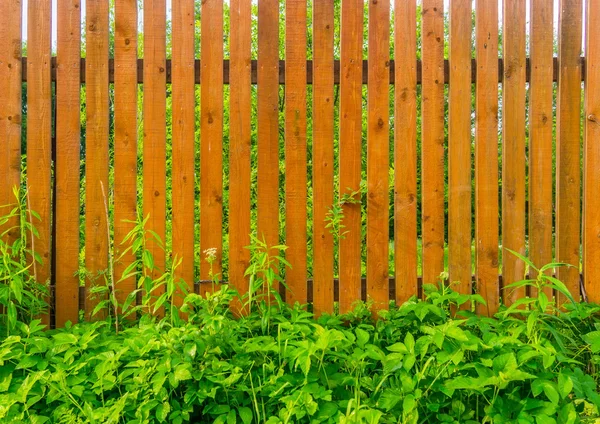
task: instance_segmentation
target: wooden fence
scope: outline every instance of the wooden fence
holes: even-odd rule
[[[257,232],[270,246],[280,243],[280,200],[285,203],[287,258],[293,266],[286,274],[288,302],[312,302],[315,312],[332,311],[335,297],[344,312],[365,293],[381,308],[392,296],[400,302],[419,292],[421,283],[435,283],[445,268],[461,293],[479,292],[487,301],[479,313],[493,314],[501,302],[508,304],[525,295],[524,291],[503,291],[501,287],[524,277],[525,264],[503,249],[528,254],[536,265],[558,260],[576,265],[556,272],[571,291],[580,295],[580,263],[586,299],[600,302],[600,7],[592,0],[560,0],[558,23],[558,56],[554,57],[553,0],[529,0],[531,21],[526,23],[526,0],[503,0],[500,23],[498,0],[451,0],[447,11],[442,0],[372,0],[341,0],[341,22],[336,21],[334,0],[312,0],[312,27],[306,0],[285,1],[285,61],[279,53],[280,5],[277,0],[259,0],[256,17],[250,0],[229,0],[229,34],[225,34],[223,0],[205,0],[201,4],[200,55],[194,42],[197,21],[195,0],[175,0],[168,16],[164,0],[146,0],[140,12],[136,0],[114,0],[114,57],[109,56],[111,21],[108,0],[88,0],[83,14],[80,0],[58,0],[56,53],[54,58],[51,37],[52,1],[30,0],[25,13],[20,0],[3,0],[0,9],[0,205],[12,202],[12,188],[22,180],[21,149],[26,146],[26,178],[31,208],[40,214],[39,235],[34,247],[45,261],[36,271],[39,280],[53,285],[53,325],[77,320],[80,307],[88,313],[95,307],[87,295],[91,282],[81,291],[78,277],[80,244],[85,246],[85,268],[92,275],[107,269],[110,251],[117,258],[121,245],[110,242],[110,225],[118,241],[131,229],[140,195],[151,228],[164,240],[170,216],[173,254],[184,259],[177,275],[190,282],[209,279],[209,265],[202,259],[198,277],[193,266],[198,225],[195,210],[199,207],[199,250],[217,248],[216,273],[228,260],[228,281],[241,290],[247,289],[248,246],[252,229],[251,193],[256,183]],[[366,239],[363,235],[360,201],[343,203],[345,235],[337,244],[325,223],[329,209],[342,195],[360,190],[366,151]],[[138,191],[138,121],[143,119],[143,190]],[[171,98],[170,165],[167,161],[167,87]],[[224,205],[223,158],[229,162],[229,204]],[[85,144],[81,144],[81,84],[85,84]],[[280,85],[284,83],[284,135],[279,134]],[[195,140],[200,127],[200,176],[196,188]],[[155,243],[151,248],[157,267],[164,268],[167,257]],[[27,20],[27,57],[22,57],[22,12]],[[257,61],[251,52],[253,20],[258,26]],[[229,109],[228,152],[223,145],[225,106]],[[138,21],[143,21],[143,57],[138,57]],[[363,88],[367,90],[367,128],[363,139]],[[167,18],[171,20],[172,49],[167,59]],[[131,278],[120,285],[123,297],[136,286]],[[284,172],[279,169],[280,137],[284,137]],[[85,153],[85,186],[80,181],[80,158]],[[363,242],[366,246],[366,276],[360,271]],[[133,258],[127,257],[115,265],[118,276]],[[138,113],[138,84],[143,84],[143,109]],[[107,202],[115,202],[111,223],[106,220]],[[341,50],[339,59],[333,54],[338,27]],[[312,145],[312,175],[308,175],[307,148]],[[85,56],[82,60],[81,22],[85,23]],[[200,84],[200,117],[196,113],[196,84]],[[394,276],[387,268],[392,239]],[[307,54],[307,28],[312,36],[312,58]],[[307,108],[307,85],[312,84],[312,106]],[[257,141],[258,159],[252,164],[250,151]],[[224,61],[224,34],[229,40],[229,57]],[[114,157],[114,183],[109,180],[111,153]],[[167,192],[167,166],[171,166],[172,186]],[[224,235],[228,241],[228,257],[222,257]],[[339,84],[339,110],[334,100],[334,87]],[[312,226],[309,220],[309,188],[312,193]],[[251,102],[253,84],[257,84],[257,104]],[[79,237],[81,220],[85,221],[84,243]],[[251,168],[258,166],[257,182],[251,179]],[[333,274],[336,257],[339,262],[339,278]],[[26,114],[26,134],[22,134],[23,110]],[[228,83],[228,102],[224,104],[224,85]],[[284,199],[280,199],[280,179],[284,181]],[[336,112],[339,116],[339,133],[333,124]],[[224,226],[223,209],[228,209],[228,225]],[[394,171],[390,197],[390,163]],[[26,109],[22,103],[22,90],[26,90]],[[390,87],[394,109],[390,115]],[[499,56],[499,30],[503,37]]]

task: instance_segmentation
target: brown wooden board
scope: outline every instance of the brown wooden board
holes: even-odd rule
[[[30,247],[43,263],[33,261],[32,269],[34,276],[39,283],[49,284],[51,276],[51,180],[52,158],[52,90],[50,61],[51,55],[51,4],[45,0],[31,0],[28,4],[28,40],[29,67],[30,75],[27,85],[27,185],[30,210],[38,214],[40,219],[35,219],[30,213],[30,218],[39,233],[39,237],[29,237]],[[49,314],[44,314],[41,318],[43,324],[49,324]]]
[[[147,247],[153,256],[154,268],[151,273],[152,277],[157,278],[165,271],[165,253],[162,245],[165,241],[166,207],[166,54],[166,7],[165,0],[145,0],[143,9],[144,31],[144,71],[145,79],[143,96],[143,214],[145,218],[149,217],[146,229],[154,232],[161,239],[161,245],[152,237],[148,236]],[[152,295],[160,296],[164,290],[154,290]]]
[[[362,111],[362,54],[363,32],[363,2],[358,0],[342,0],[341,11],[340,113],[339,180],[339,188],[340,198],[360,190],[361,175]],[[339,292],[340,312],[347,312],[355,301],[361,298],[361,197],[358,193],[354,198],[358,203],[346,202],[343,206],[343,222],[345,235],[339,240]]]
[[[389,72],[389,31],[390,5],[389,0],[369,1],[369,51],[368,119],[367,127],[367,296],[374,301],[373,310],[387,309],[389,301],[389,271],[388,267],[389,247],[389,232],[388,228],[389,212],[389,83],[387,76]]]
[[[477,312],[491,316],[497,311],[499,304],[498,251],[498,99],[498,0],[476,0],[476,56],[477,66],[475,128],[475,219],[476,291],[486,300],[486,305],[477,305]]]
[[[504,69],[502,123],[503,121],[502,176],[502,252],[503,264],[502,273],[505,287],[524,278],[525,263],[507,249],[509,249],[525,256],[525,190],[526,186],[525,171],[525,33],[525,0],[506,0],[503,4],[503,44],[504,60],[507,65]],[[525,288],[516,288],[503,289],[503,302],[508,305],[525,295]]]
[[[558,54],[559,76],[556,127],[556,260],[573,265],[573,267],[562,267],[557,270],[557,276],[567,287],[575,299],[579,299],[580,219],[580,194],[581,173],[580,168],[581,116],[581,83],[579,77],[581,73],[581,63],[579,59],[582,43],[582,0],[562,0],[559,9],[559,50]],[[565,302],[563,295],[558,295],[558,303]]]
[[[449,102],[448,179],[448,254],[449,279],[455,290],[463,294],[471,294],[471,219],[472,215],[471,200],[471,77],[471,0],[456,0],[451,3],[450,14],[450,50],[449,59],[450,69]]]
[[[334,46],[334,0],[315,0],[313,7],[313,33],[314,45],[313,58],[315,67],[313,93],[313,229],[314,233],[313,238],[313,311],[316,315],[333,312],[334,294],[334,250],[333,236],[328,228],[326,219],[329,209],[333,206],[334,198]]]
[[[79,230],[80,196],[80,86],[79,82],[81,46],[81,12],[79,0],[71,0],[58,3],[57,41],[56,126],[56,157],[55,170],[56,186],[55,261],[56,265],[55,278],[55,327],[62,327],[68,320],[76,324],[79,319]]]
[[[444,126],[444,74],[443,70],[444,58],[444,23],[443,0],[424,0],[422,8],[422,58],[423,62],[422,85],[422,226],[422,258],[423,280],[424,284],[437,284],[444,269],[445,220],[444,213],[444,175],[445,153]]]
[[[553,0],[533,0],[531,4],[530,39],[530,60],[532,64],[529,90],[529,236],[529,258],[538,268],[551,262],[553,258],[552,251],[552,240],[553,236],[552,219],[553,210],[552,199],[553,185],[552,172],[553,150],[553,83],[552,79],[553,65]],[[546,295],[552,298],[552,289],[546,289]],[[532,297],[538,294],[532,289]]]
[[[189,291],[193,293],[194,271],[194,221],[195,199],[194,183],[195,137],[195,88],[194,83],[195,35],[194,0],[183,0],[173,3],[172,16],[173,33],[172,50],[173,75],[172,81],[172,184],[173,232],[172,237],[173,257],[177,262],[182,261],[176,270],[176,279],[183,279]],[[180,306],[183,301],[182,292],[175,299],[175,305]]]
[[[600,9],[595,7],[594,2],[588,1],[586,12],[586,73],[585,96],[585,130],[584,153],[584,199],[583,222],[583,274],[585,291],[587,295],[585,300],[596,303],[600,302],[600,287],[598,283],[600,275],[600,216],[600,205],[597,193],[600,186],[600,145],[598,141],[600,137],[600,42]]]

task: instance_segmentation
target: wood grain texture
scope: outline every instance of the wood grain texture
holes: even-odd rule
[[[34,276],[39,283],[49,284],[51,276],[51,180],[52,158],[52,104],[51,69],[51,4],[44,0],[30,0],[28,4],[28,22],[33,24],[28,25],[28,63],[30,74],[27,85],[27,185],[29,200],[29,208],[40,216],[40,220],[33,222],[39,233],[39,237],[31,240],[31,248],[41,259],[43,263],[34,263],[32,267]],[[43,324],[49,324],[49,314],[44,314],[41,318]]]
[[[471,294],[472,271],[471,266],[471,180],[471,56],[471,0],[456,0],[451,3],[450,16],[450,48],[449,61],[450,65],[449,112],[448,194],[449,198],[448,215],[448,244],[449,252],[448,263],[450,284],[458,283],[454,288],[461,294]]]
[[[341,11],[341,53],[340,106],[339,189],[340,197],[360,190],[361,175],[362,111],[362,65],[363,21],[363,2],[358,0],[342,0]],[[347,203],[343,205],[345,235],[339,242],[339,291],[340,313],[348,312],[355,301],[361,298],[361,215],[360,194],[356,198],[360,203]]]
[[[138,216],[137,209],[137,150],[138,138],[137,105],[138,91],[136,83],[137,73],[137,31],[138,13],[136,0],[116,0],[115,5],[115,72],[114,95],[115,101],[114,134],[114,255],[116,260],[114,270],[117,283],[117,298],[122,304],[131,292],[136,289],[136,277],[122,278],[126,268],[137,258],[129,251],[124,253],[129,245],[121,243],[134,226],[130,221],[135,222]]]
[[[249,287],[249,280],[244,274],[249,264],[250,253],[246,246],[250,246],[251,218],[251,84],[250,78],[251,72],[251,0],[232,0],[230,20],[231,30],[231,52],[230,119],[229,136],[230,140],[229,155],[230,180],[229,209],[236,212],[229,215],[229,281],[241,293],[247,292]]]
[[[271,247],[279,244],[279,119],[278,115],[279,87],[277,78],[279,58],[278,44],[279,36],[279,3],[275,0],[261,0],[258,5],[258,85],[257,89],[258,125],[258,174],[257,178],[258,188],[257,199],[258,213],[257,237]]]
[[[388,267],[389,247],[389,164],[389,81],[387,77],[389,73],[389,31],[390,5],[389,0],[369,1],[369,72],[367,138],[367,296],[374,301],[373,310],[387,309],[389,301],[389,271]]]
[[[8,0],[0,16],[0,39],[4,40],[0,45],[0,91],[2,95],[2,102],[0,102],[0,137],[3,141],[0,148],[0,198],[0,216],[7,215],[16,204],[17,200],[13,193],[13,188],[20,186],[21,164],[21,141],[22,119],[21,113],[22,91],[21,76],[22,72],[21,49],[22,15],[21,0]],[[5,240],[10,243],[19,237],[18,219],[11,219],[5,226],[0,226],[0,233],[7,231]]]
[[[536,266],[540,267],[552,261],[552,239],[553,235],[552,220],[553,210],[552,199],[553,185],[552,172],[553,150],[553,83],[552,79],[553,67],[553,0],[533,0],[531,5],[530,40],[530,52],[531,70],[529,94],[529,235],[529,257]],[[552,290],[548,288],[545,292],[551,298]],[[532,297],[538,294],[532,289]]]
[[[444,176],[445,154],[444,125],[444,23],[443,0],[424,0],[422,8],[422,57],[423,63],[422,86],[422,246],[423,280],[424,284],[438,284],[440,275],[444,270],[445,219],[444,214]]]
[[[143,103],[143,215],[149,218],[146,229],[154,231],[165,243],[166,193],[166,64],[166,7],[165,0],[145,0],[143,9],[144,31],[144,73],[145,77]],[[149,238],[147,242],[148,249],[152,254],[154,260],[155,268],[152,272],[152,276],[156,278],[161,275],[165,268],[165,253],[162,247],[154,240]],[[157,289],[153,294],[158,296],[163,292]]]
[[[417,256],[417,71],[416,62],[400,59],[417,56],[416,22],[416,0],[395,0],[395,71],[395,126],[394,158],[395,180],[394,217],[395,236],[394,240],[395,262],[396,301],[399,305],[418,293],[417,276],[418,261]]]
[[[201,257],[200,276],[202,280],[210,279],[211,268],[215,275],[221,272],[222,249],[223,193],[223,142],[223,70],[221,64],[223,60],[223,0],[207,0],[202,3],[202,30],[201,44],[202,60],[201,83],[201,159],[200,182],[200,239]],[[206,260],[205,249],[216,248],[216,258],[211,267]],[[208,286],[200,288],[202,293],[213,288]]]
[[[559,75],[556,128],[557,145],[556,161],[556,260],[573,265],[574,267],[562,267],[557,270],[557,276],[567,287],[575,299],[579,299],[580,217],[580,194],[581,173],[580,169],[581,91],[581,83],[578,77],[581,73],[581,63],[579,59],[582,42],[582,0],[561,0],[559,6],[559,48],[558,57]],[[564,302],[564,296],[558,295],[558,303]]]
[[[195,9],[193,0],[183,0],[173,3],[172,15],[173,23],[173,35],[172,60],[173,64],[172,101],[172,164],[173,250],[173,257],[182,262],[176,271],[176,277],[183,280],[187,285],[189,292],[193,292],[194,274],[194,219],[195,201],[194,180],[195,138],[195,91],[194,78],[195,42]],[[177,295],[175,302],[178,307],[183,303],[183,297]]]
[[[56,191],[55,202],[56,218],[55,231],[56,257],[55,294],[56,298],[55,321],[56,327],[62,327],[68,320],[76,324],[79,319],[79,229],[80,195],[80,86],[79,80],[81,47],[80,37],[81,31],[81,12],[79,0],[69,0],[58,3],[57,45],[56,132],[56,161],[55,165]]]
[[[292,306],[296,301],[304,305],[307,301],[307,158],[306,129],[306,64],[307,4],[305,0],[286,0],[286,76],[285,99],[285,179],[286,243],[288,247],[286,258],[292,266],[286,271],[286,282],[289,289],[286,293],[286,301]]]
[[[585,96],[585,130],[584,153],[584,200],[583,223],[583,268],[584,286],[588,301],[596,303],[600,301],[600,287],[598,283],[600,276],[600,205],[597,193],[600,186],[600,145],[598,141],[600,137],[600,42],[600,10],[592,1],[588,1],[586,12],[586,73]]]
[[[475,127],[475,216],[476,292],[483,296],[487,305],[477,305],[477,312],[491,317],[499,307],[498,238],[498,103],[498,5],[497,0],[476,0],[476,55],[477,67]]]
[[[524,278],[525,272],[525,263],[507,250],[509,249],[525,256],[525,190],[526,186],[525,171],[525,30],[525,0],[505,0],[503,4],[503,44],[505,65],[502,95],[503,107],[502,192],[502,209],[503,285],[506,286]],[[508,305],[525,295],[525,287],[517,289],[512,288],[503,290],[503,302]]]
[[[327,214],[334,201],[334,42],[334,0],[315,0],[313,7],[313,32],[314,42],[313,61],[315,67],[313,89],[313,158],[313,244],[313,311],[316,315],[333,312],[334,294],[334,252],[333,237],[326,225]]]

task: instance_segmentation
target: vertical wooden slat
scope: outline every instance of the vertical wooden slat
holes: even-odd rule
[[[190,292],[193,292],[194,282],[194,211],[195,207],[194,176],[195,107],[194,63],[195,23],[194,17],[195,11],[193,0],[183,0],[173,3],[172,15],[173,19],[172,68],[172,164],[173,250],[173,256],[182,262],[176,271],[177,277],[184,280]],[[183,299],[179,295],[175,300],[176,305],[181,305]]]
[[[342,0],[341,11],[340,116],[340,152],[339,167],[340,177],[339,187],[340,197],[359,190],[361,178],[362,106],[362,55],[363,33],[363,2],[359,0]],[[361,251],[361,210],[360,203],[345,203],[343,207],[344,218],[343,222],[345,234],[339,243],[339,292],[340,312],[347,312],[355,301],[361,298]],[[360,201],[360,195],[355,199]]]
[[[137,127],[137,23],[138,19],[137,4],[136,0],[117,0],[115,4],[115,76],[114,89],[115,93],[114,138],[114,180],[114,253],[117,260],[115,264],[115,278],[119,282],[117,286],[117,297],[122,304],[128,295],[136,288],[136,278],[132,277],[119,281],[127,267],[135,260],[135,256],[129,251],[123,255],[128,246],[121,244],[125,237],[133,227],[133,223],[124,221],[135,221],[137,217],[137,142],[138,138]]]
[[[144,217],[149,217],[147,229],[154,231],[165,243],[166,193],[166,55],[166,7],[165,0],[145,0],[143,12],[144,26],[144,64],[143,131],[144,135],[143,166],[143,211]],[[164,271],[165,263],[165,252],[154,240],[148,239],[148,248],[153,256],[155,268],[151,274],[157,278]],[[154,294],[159,296],[158,289]]]
[[[524,278],[524,262],[508,251],[510,249],[523,255],[525,254],[525,24],[525,0],[505,0],[503,4],[503,44],[504,54],[503,95],[502,204],[503,286],[505,286]],[[513,289],[503,290],[503,302],[508,305],[525,295],[525,288]]]
[[[286,300],[291,306],[296,302],[303,304],[307,302],[307,188],[306,113],[306,31],[307,5],[305,0],[286,0],[286,22],[285,101],[285,158],[286,170],[285,174],[286,218],[286,243],[288,247],[285,258],[290,262],[291,268],[286,271],[286,280],[289,290],[286,296]]]
[[[580,242],[580,158],[581,100],[581,68],[580,55],[582,40],[582,0],[561,0],[559,11],[559,50],[558,57],[559,75],[557,111],[556,197],[556,259],[575,266],[571,268],[562,267],[557,270],[557,276],[567,287],[575,299],[579,299],[579,264]],[[559,302],[564,301],[564,297],[558,296]]]
[[[20,186],[21,136],[21,92],[22,88],[21,43],[22,19],[21,0],[9,0],[0,15],[0,39],[4,41],[0,45],[0,92],[3,96],[0,105],[0,140],[3,140],[0,149],[0,207],[0,216],[8,214],[17,200],[13,194],[13,188]],[[8,222],[6,227],[0,228],[0,233],[12,228],[7,235],[7,241],[12,242],[19,235],[17,218]]]
[[[206,261],[205,249],[216,248],[216,259],[212,266],[212,271],[215,275],[221,273],[222,239],[222,207],[223,185],[222,168],[223,160],[222,143],[223,131],[223,0],[208,0],[202,3],[202,23],[201,52],[202,56],[201,85],[201,129],[200,212],[200,244],[202,261],[200,269],[201,280],[209,280],[211,267]],[[203,287],[202,292],[207,290]]]
[[[39,232],[39,237],[31,240],[33,250],[40,256],[43,264],[36,263],[31,267],[38,283],[49,284],[51,268],[51,157],[52,114],[51,71],[51,3],[45,0],[30,0],[28,4],[28,49],[27,118],[27,187],[29,191],[29,208],[40,215],[40,221],[34,220],[34,224]],[[43,323],[49,324],[49,314],[44,314],[41,318]]]
[[[314,39],[313,62],[313,192],[314,204],[313,215],[314,243],[313,254],[313,310],[316,315],[333,312],[334,293],[333,278],[334,262],[333,237],[326,225],[326,218],[329,208],[333,205],[334,199],[333,189],[334,179],[333,171],[334,159],[333,141],[334,137],[334,54],[333,50],[334,32],[334,0],[315,0],[313,12],[313,35]]]
[[[553,0],[533,0],[531,6],[530,39],[530,59],[531,63],[529,119],[530,127],[529,142],[529,256],[532,262],[538,267],[542,266],[552,261],[552,165],[553,111],[552,107],[553,93]],[[545,293],[551,297],[553,292],[549,288]]]
[[[262,0],[258,4],[258,73],[257,77],[258,93],[257,105],[258,109],[258,191],[257,195],[258,217],[258,238],[270,247],[279,244],[279,161],[278,92],[279,88],[278,79],[279,53],[278,49],[279,31],[279,5],[277,0]]]
[[[499,304],[498,253],[498,112],[498,5],[497,0],[476,0],[476,61],[477,65],[475,139],[475,214],[476,278],[477,292],[486,299],[487,305],[478,305],[477,309],[480,314],[492,315],[497,311]]]
[[[79,266],[79,183],[80,145],[80,56],[81,12],[79,0],[61,1],[58,5],[58,23],[56,111],[57,115],[56,142],[56,229],[56,280],[55,284],[56,302],[55,318],[57,327],[62,327],[68,321],[75,323],[79,320],[79,280],[77,273]]]
[[[444,164],[445,160],[444,141],[444,39],[443,0],[424,0],[422,8],[422,140],[422,252],[423,284],[438,284],[440,275],[444,270],[444,239],[445,235],[444,210]]]
[[[367,183],[368,187],[367,198],[367,296],[374,301],[374,310],[387,308],[389,299],[389,280],[388,276],[389,236],[388,224],[389,214],[389,176],[388,172],[389,162],[389,62],[390,58],[389,43],[389,29],[390,7],[389,0],[369,1],[369,17],[368,108],[367,137]]]
[[[450,14],[450,53],[449,57],[450,73],[449,96],[449,156],[448,161],[449,199],[448,216],[449,278],[451,283],[459,282],[455,288],[459,293],[471,294],[471,137],[471,0],[456,0],[451,3]]]
[[[248,292],[248,279],[243,275],[249,264],[249,250],[245,248],[250,244],[251,220],[250,210],[251,188],[251,77],[251,0],[232,0],[230,20],[231,33],[230,98],[230,127],[229,131],[230,143],[229,157],[230,175],[230,182],[229,209],[234,212],[229,215],[229,280],[240,293]]]
[[[86,230],[85,265],[89,276],[86,281],[85,318],[89,319],[99,299],[97,294],[91,299],[90,289],[95,285],[105,284],[102,274],[108,267],[108,251],[107,218],[105,212],[105,197],[108,193],[109,153],[108,149],[109,135],[108,84],[109,4],[108,0],[95,0],[86,4],[86,105],[86,197],[85,201],[86,211]],[[101,313],[94,318],[101,318],[103,314]]]
[[[417,82],[416,59],[417,55],[416,24],[416,0],[395,0],[395,135],[394,152],[395,186],[394,225],[396,302],[400,304],[418,293],[417,276],[417,97]]]
[[[598,195],[598,188],[600,184],[600,134],[600,42],[600,10],[594,1],[587,0],[586,13],[586,48],[585,117],[584,172],[584,202],[583,225],[583,275],[588,301],[598,303],[600,299],[600,287],[598,283],[600,279],[600,207]]]

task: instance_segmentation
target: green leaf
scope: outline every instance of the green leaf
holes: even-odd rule
[[[573,382],[569,376],[564,374],[561,372],[558,377],[558,389],[560,394],[563,399],[566,399],[571,392],[573,388]]]
[[[238,414],[239,414],[241,419],[242,419],[243,424],[248,424],[252,422],[253,418],[253,414],[251,409],[247,407],[239,407],[238,410]]]
[[[176,369],[174,375],[175,378],[177,382],[188,380],[192,378],[191,372],[190,372],[189,368],[189,364],[180,364]]]

